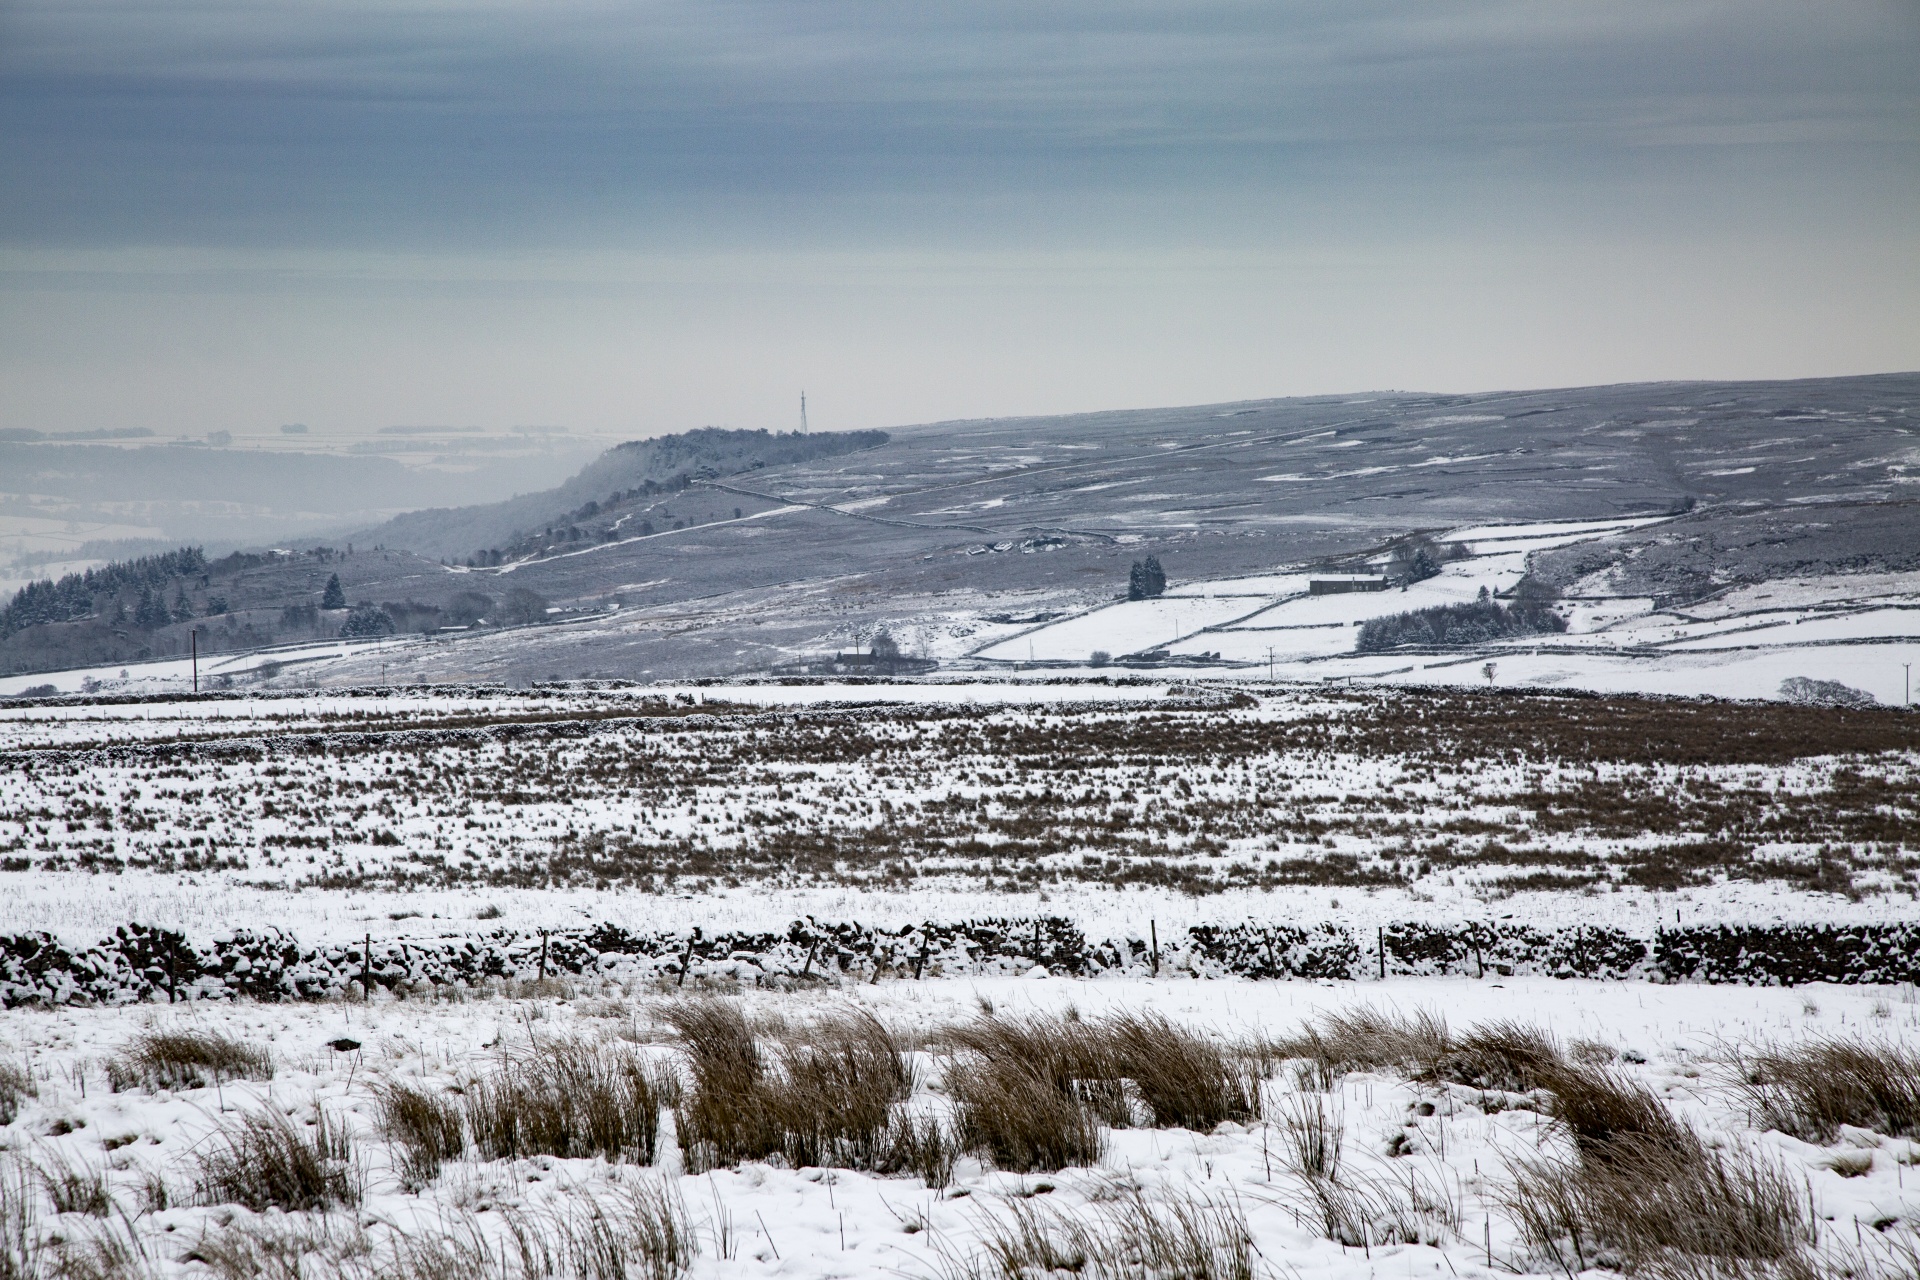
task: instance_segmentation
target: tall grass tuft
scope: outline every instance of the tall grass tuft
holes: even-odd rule
[[[17,1116],[23,1099],[37,1096],[37,1089],[27,1069],[13,1062],[0,1060],[0,1125],[10,1125]]]
[[[38,1200],[33,1173],[23,1161],[9,1153],[0,1157],[0,1280],[34,1280],[43,1274],[43,1257],[45,1249],[38,1222]]]
[[[1899,1046],[1856,1038],[1827,1038],[1790,1046],[1772,1046],[1734,1057],[1742,1089],[1760,1124],[1812,1142],[1832,1142],[1843,1124],[1869,1129],[1888,1135],[1920,1139],[1920,1055]]]
[[[1604,1162],[1582,1155],[1570,1160],[1552,1158],[1520,1162],[1506,1205],[1524,1239],[1538,1255],[1572,1275],[1596,1267],[1676,1280],[1699,1276],[1762,1276],[1811,1274],[1810,1251],[1816,1240],[1805,1183],[1745,1149],[1713,1150],[1697,1144],[1678,1149],[1666,1143],[1628,1137],[1614,1143]]]
[[[673,1004],[661,1016],[679,1033],[687,1059],[690,1083],[675,1114],[678,1139],[690,1170],[695,1172],[770,1155],[780,1147],[780,1135],[765,1104],[764,1082],[768,1064],[739,1004],[715,999],[699,999]]]
[[[1105,1041],[1106,1051],[1102,1056],[1121,1077],[1130,1080],[1154,1127],[1180,1127],[1204,1133],[1225,1122],[1250,1123],[1261,1115],[1261,1082],[1258,1073],[1216,1041],[1191,1030],[1175,1026],[1162,1016],[1125,1014],[1097,1025],[1096,1036]]]
[[[400,1175],[407,1190],[417,1192],[438,1178],[443,1162],[463,1154],[467,1145],[461,1108],[447,1092],[416,1087],[401,1081],[387,1081],[374,1087],[381,1133],[397,1148]]]
[[[775,1070],[761,1079],[761,1090],[772,1127],[779,1132],[781,1152],[791,1167],[832,1165],[868,1169],[883,1161],[893,1107],[910,1095],[914,1083],[905,1059],[884,1027],[866,1010],[849,1010],[826,1017],[775,1050]]]
[[[963,1149],[980,1153],[999,1168],[1011,1172],[1047,1171],[1096,1163],[1104,1150],[1106,1133],[1097,1114],[1081,1097],[1021,1061],[996,1056],[962,1058],[949,1064],[944,1074],[947,1091],[953,1101],[957,1141]]]
[[[671,1096],[672,1086],[632,1047],[618,1043],[553,1040],[537,1042],[523,1054],[505,1059],[492,1073],[470,1084],[462,1102],[472,1146],[486,1159],[515,1158],[539,1154],[652,1163],[656,1153],[661,1108]],[[455,1137],[443,1119],[421,1118],[435,1131],[427,1135],[429,1143],[449,1142]]]
[[[841,1010],[787,1030],[773,1045],[764,1048],[736,1004],[705,999],[670,1008],[665,1015],[686,1045],[691,1084],[675,1116],[682,1148],[693,1171],[777,1155],[792,1167],[832,1165],[886,1172],[911,1170],[943,1179],[950,1175],[951,1150],[931,1120],[915,1122],[895,1117],[895,1108],[910,1096],[914,1081],[906,1060],[889,1032],[866,1010]]]
[[[313,1121],[301,1126],[277,1110],[251,1113],[219,1129],[197,1153],[196,1195],[205,1204],[238,1204],[253,1210],[312,1210],[355,1205],[360,1201],[360,1181],[345,1126],[317,1110]]]
[[[994,1216],[985,1225],[977,1251],[967,1256],[946,1255],[943,1271],[948,1280],[1000,1280],[1066,1274],[1085,1280],[1141,1280],[1149,1276],[1185,1280],[1253,1280],[1255,1249],[1243,1212],[1235,1201],[1191,1195],[1148,1196],[1136,1190],[1075,1214],[1031,1201],[1010,1200],[1005,1217]]]
[[[1477,1026],[1450,1043],[1432,1066],[1432,1078],[1490,1089],[1524,1092],[1551,1085],[1566,1065],[1566,1058],[1551,1036],[1542,1030],[1516,1022],[1502,1021]]]
[[[1305,1060],[1300,1074],[1302,1084],[1323,1090],[1331,1088],[1340,1077],[1353,1071],[1398,1070],[1417,1077],[1432,1077],[1453,1045],[1445,1021],[1437,1015],[1422,1010],[1411,1017],[1364,1008],[1341,1013],[1326,1013],[1295,1037],[1274,1042],[1270,1051],[1285,1057]]]
[[[1290,1197],[1318,1226],[1323,1236],[1348,1246],[1437,1243],[1459,1230],[1459,1206],[1409,1168],[1399,1177],[1356,1175],[1343,1167],[1344,1128],[1318,1092],[1302,1092],[1282,1112],[1283,1158],[1298,1184],[1298,1193]]]
[[[1583,1162],[1605,1164],[1624,1154],[1634,1160],[1651,1151],[1683,1153],[1699,1148],[1698,1140],[1647,1087],[1611,1069],[1566,1066],[1550,1076],[1551,1116],[1567,1132]]]
[[[116,1092],[134,1088],[183,1089],[205,1087],[231,1079],[270,1080],[274,1070],[270,1053],[264,1048],[211,1030],[146,1031],[106,1062],[109,1085]]]

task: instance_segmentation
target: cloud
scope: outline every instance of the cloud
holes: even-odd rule
[[[1916,23],[1896,5],[1676,1],[1662,5],[1470,3],[895,3],[890,0],[768,0],[764,2],[332,3],[17,0],[0,13],[0,238],[12,243],[438,243],[624,240],[750,224],[740,235],[800,237],[857,224],[863,235],[945,234],[957,220],[1031,227],[1130,215],[1161,228],[1225,201],[1239,216],[1275,206],[1367,206],[1412,180],[1431,185],[1434,199],[1596,181],[1693,182],[1696,150],[1779,151],[1778,164],[1866,165],[1865,153],[1912,152],[1917,129],[1906,58]]]

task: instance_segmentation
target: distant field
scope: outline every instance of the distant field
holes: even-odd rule
[[[1806,918],[1899,917],[1920,889],[1920,720],[1898,711],[1504,693],[1267,690],[1140,683],[958,684],[865,690],[768,685],[674,691],[405,692],[12,707],[0,714],[0,884],[182,877],[286,898],[289,921],[336,893],[438,891],[720,897],[756,889],[907,897],[938,916],[1062,898],[1103,916],[1141,890],[1192,902],[1226,894],[1247,914],[1340,916],[1337,894],[1365,895],[1367,915],[1503,911],[1553,921],[1576,899],[1583,920],[1639,919],[1683,893],[1694,913]],[[787,901],[762,897],[761,919],[776,925],[796,914]]]

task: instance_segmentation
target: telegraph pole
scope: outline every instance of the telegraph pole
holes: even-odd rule
[[[804,435],[809,434],[809,430],[806,406],[806,397],[803,389],[800,396],[800,434]]]
[[[197,642],[198,628],[194,627],[190,632],[192,655],[192,676],[193,692],[197,694],[198,689],[197,672]]]

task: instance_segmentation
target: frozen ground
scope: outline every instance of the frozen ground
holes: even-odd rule
[[[1393,1070],[1357,1070],[1319,1093],[1279,1065],[1262,1085],[1265,1119],[1200,1133],[1177,1128],[1111,1129],[1096,1164],[1054,1172],[1004,1173],[963,1155],[945,1189],[915,1177],[755,1162],[688,1173],[669,1112],[655,1170],[586,1159],[457,1157],[416,1191],[409,1190],[379,1124],[381,1089],[399,1081],[444,1097],[538,1040],[626,1041],[667,1067],[680,1061],[674,1036],[657,1018],[680,992],[554,987],[517,993],[308,1005],[12,1011],[0,1016],[7,1055],[37,1090],[0,1132],[5,1158],[77,1186],[101,1179],[104,1216],[50,1212],[51,1183],[9,1183],[39,1209],[32,1233],[82,1251],[91,1239],[117,1240],[139,1254],[126,1270],[85,1274],[187,1277],[269,1274],[209,1266],[252,1240],[258,1257],[280,1255],[285,1275],[332,1276],[329,1260],[472,1229],[497,1239],[510,1222],[546,1222],[616,1200],[621,1185],[660,1188],[681,1205],[695,1245],[692,1277],[955,1277],[985,1264],[986,1239],[1022,1211],[1090,1221],[1111,1205],[1209,1204],[1244,1219],[1250,1242],[1244,1274],[1216,1259],[1214,1275],[1372,1280],[1567,1275],[1526,1241],[1508,1201],[1526,1161],[1571,1158],[1566,1135],[1541,1115],[1541,1095],[1409,1080]],[[1913,990],[1700,988],[1547,981],[1400,980],[1360,984],[984,979],[901,981],[798,993],[744,992],[745,1007],[773,1037],[831,1009],[869,1009],[913,1047],[918,1083],[906,1109],[937,1118],[950,1116],[948,1049],[935,1033],[992,1009],[1003,1016],[1077,1009],[1083,1016],[1150,1011],[1233,1044],[1291,1036],[1315,1015],[1364,1009],[1440,1013],[1456,1033],[1493,1021],[1533,1024],[1592,1055],[1625,1055],[1615,1069],[1645,1086],[1710,1145],[1780,1171],[1813,1210],[1817,1259],[1865,1261],[1857,1277],[1909,1275],[1920,1201],[1919,1144],[1902,1137],[1845,1127],[1829,1145],[1756,1130],[1730,1060],[1735,1051],[1841,1035],[1920,1050]],[[363,1201],[352,1211],[255,1212],[195,1191],[200,1163],[222,1127],[268,1108],[302,1121],[318,1112],[345,1128]],[[141,1032],[219,1032],[268,1049],[274,1076],[203,1087],[109,1089],[105,1066]],[[1366,1240],[1330,1240],[1299,1164],[1296,1119],[1318,1109],[1336,1124],[1342,1182],[1377,1197]],[[1400,1201],[1399,1227],[1377,1216]]]
[[[1066,914],[1094,937],[1236,919],[1381,923],[1399,920],[1611,923],[1643,937],[1662,922],[1901,920],[1920,891],[1920,723],[1895,710],[1837,713],[1765,703],[1714,703],[1207,685],[1142,680],[872,685],[777,684],[518,691],[425,689],[123,702],[21,703],[0,711],[0,933],[45,929],[84,945],[130,919],[207,934],[251,922],[283,923],[311,943],[341,934],[470,931],[482,911],[514,928],[608,921],[630,927],[781,927],[800,916],[884,923],[1022,914]]]

